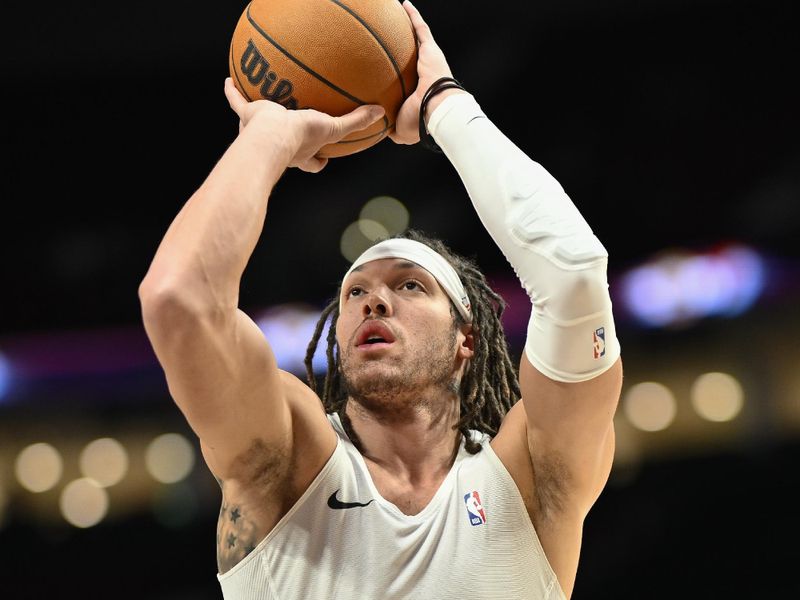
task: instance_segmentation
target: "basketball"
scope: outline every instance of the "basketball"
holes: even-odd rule
[[[409,17],[398,0],[252,0],[244,9],[233,32],[230,48],[230,73],[236,87],[248,101],[267,99],[279,103],[290,109],[310,108],[335,116],[341,116],[364,104],[381,104],[385,110],[384,118],[363,131],[357,132],[321,149],[319,157],[332,158],[354,154],[377,144],[393,131],[400,106],[415,90],[417,83],[417,50],[415,34]]]

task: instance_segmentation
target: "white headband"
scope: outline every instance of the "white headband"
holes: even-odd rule
[[[345,275],[343,281],[358,267],[368,262],[380,259],[391,258],[401,258],[414,262],[432,274],[451,299],[461,315],[467,323],[472,323],[471,305],[463,285],[456,271],[445,258],[425,244],[410,239],[398,238],[392,238],[381,242],[370,247],[355,260]]]

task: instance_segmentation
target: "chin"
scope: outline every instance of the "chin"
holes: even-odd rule
[[[411,382],[410,376],[402,374],[398,370],[387,365],[375,364],[368,364],[342,374],[342,383],[347,394],[356,399],[375,397],[383,398],[387,395],[395,395]]]

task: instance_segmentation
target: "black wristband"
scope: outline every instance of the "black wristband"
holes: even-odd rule
[[[423,96],[420,107],[419,116],[419,130],[420,140],[424,147],[435,152],[442,153],[441,149],[436,143],[427,131],[425,124],[425,113],[430,99],[437,94],[447,89],[456,89],[466,90],[457,80],[451,77],[442,77],[435,81],[428,89]]]

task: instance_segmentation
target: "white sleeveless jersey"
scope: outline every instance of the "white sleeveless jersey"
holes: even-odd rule
[[[489,436],[473,430],[470,435],[484,447],[477,455],[469,455],[462,444],[453,466],[429,504],[418,514],[409,517],[381,496],[374,485],[363,458],[343,430],[337,414],[328,416],[339,438],[334,453],[300,499],[248,556],[225,574],[217,575],[225,600],[439,600],[477,598],[483,600],[566,600],[545,555],[515,483],[489,444]]]

